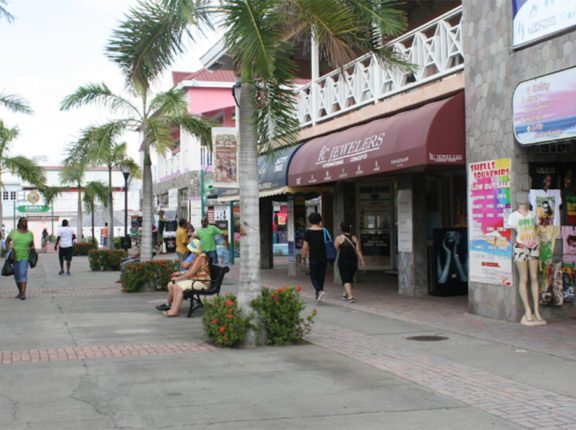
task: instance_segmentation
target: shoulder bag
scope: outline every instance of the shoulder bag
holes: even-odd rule
[[[4,276],[11,276],[14,274],[14,270],[12,262],[12,251],[8,251],[5,256],[5,260],[1,271],[1,275]]]
[[[38,259],[38,254],[36,250],[34,249],[30,249],[29,255],[28,259],[30,267],[33,268],[37,265]]]
[[[329,263],[333,264],[336,259],[337,255],[337,253],[334,244],[330,235],[327,229],[325,228],[323,229],[324,235],[324,245],[325,243],[326,256]]]

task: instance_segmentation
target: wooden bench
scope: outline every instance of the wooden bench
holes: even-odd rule
[[[203,306],[200,296],[204,296],[219,295],[225,274],[229,272],[229,267],[216,265],[211,265],[210,269],[211,279],[209,288],[202,290],[186,290],[184,293],[184,300],[190,300],[190,306],[187,317],[191,317],[195,310]]]

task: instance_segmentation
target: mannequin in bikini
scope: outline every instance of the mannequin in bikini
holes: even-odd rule
[[[516,240],[513,247],[513,252],[514,260],[519,276],[519,294],[524,306],[525,312],[520,321],[524,326],[538,326],[546,324],[539,312],[539,288],[538,281],[539,259],[539,244],[538,235],[536,229],[536,222],[534,214],[530,211],[528,204],[521,204],[516,211],[511,214],[508,220],[508,224],[516,230]],[[530,302],[530,296],[532,299],[533,311]]]

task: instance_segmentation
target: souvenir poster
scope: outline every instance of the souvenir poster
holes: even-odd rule
[[[540,292],[540,304],[543,305],[562,306],[564,302],[564,272],[561,263],[553,263],[544,267],[541,273],[542,277]]]
[[[469,164],[468,171],[469,245],[469,281],[490,284],[512,286],[512,254],[511,231],[505,224],[511,211],[510,192],[511,158],[500,159]]]
[[[212,128],[213,160],[213,187],[237,187],[237,157],[238,141],[235,128]]]
[[[574,289],[576,281],[576,271],[574,265],[569,265],[563,264],[562,270],[563,272],[563,294],[564,294],[563,298],[565,302],[574,302]]]
[[[563,263],[572,264],[576,264],[576,226],[562,226],[561,230],[562,237],[562,241],[563,249],[562,247],[563,255],[562,259]]]
[[[560,183],[562,176],[562,171],[561,166],[557,163],[530,163],[529,172],[531,180],[531,189],[557,189],[560,187]]]

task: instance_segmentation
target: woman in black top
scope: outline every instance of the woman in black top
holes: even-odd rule
[[[307,257],[309,261],[309,268],[310,278],[316,294],[316,301],[319,302],[324,298],[324,284],[327,261],[324,239],[324,230],[321,225],[322,219],[321,215],[317,213],[311,213],[308,218],[311,227],[305,231],[302,249],[302,264],[306,264]]]
[[[361,251],[360,243],[356,236],[351,233],[351,224],[342,222],[341,225],[342,234],[336,237],[335,242],[335,247],[339,252],[338,261],[338,265],[341,281],[344,287],[343,299],[350,303],[355,303],[352,291],[352,283],[356,272],[358,268],[358,260],[362,269],[365,265],[363,255]]]

